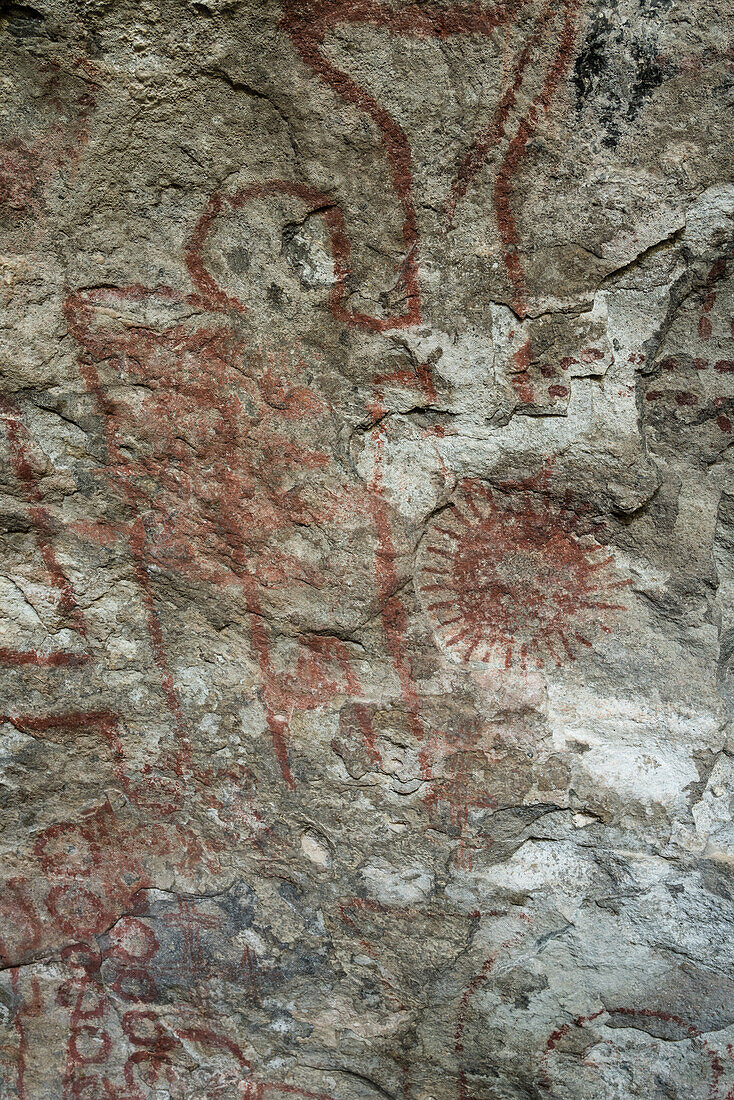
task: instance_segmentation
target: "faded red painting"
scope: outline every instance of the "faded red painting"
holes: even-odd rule
[[[161,570],[212,586],[241,604],[250,616],[252,646],[265,680],[264,697],[278,762],[290,781],[284,732],[292,709],[324,704],[331,669],[338,668],[334,691],[345,672],[344,653],[324,639],[303,647],[296,681],[274,675],[265,612],[287,619],[294,617],[293,591],[301,591],[309,620],[299,626],[322,631],[338,627],[348,607],[332,554],[339,553],[354,585],[355,601],[374,591],[374,563],[369,549],[376,547],[371,494],[334,456],[333,412],[327,400],[308,382],[309,367],[296,350],[266,343],[248,344],[227,318],[210,311],[202,324],[200,298],[185,298],[170,289],[134,286],[75,293],[66,300],[67,321],[81,349],[80,369],[102,415],[107,458],[98,478],[128,514],[115,524],[87,524],[84,535],[102,542],[121,537],[128,542],[149,607],[149,628],[172,712],[183,722],[168,664],[151,584],[152,571]]]
[[[413,155],[404,129],[375,97],[328,57],[327,34],[344,24],[379,29],[393,35],[441,41],[454,36],[491,36],[517,19],[517,6],[510,4],[488,7],[475,3],[441,6],[433,4],[408,4],[398,9],[377,0],[310,0],[305,4],[287,0],[281,25],[303,62],[339,97],[367,114],[379,130],[395,194],[402,210],[402,233],[405,255],[398,277],[406,304],[403,314],[381,324],[383,328],[403,327],[421,321],[421,296],[419,282],[419,231],[413,177]],[[459,155],[452,184],[444,202],[444,222],[449,226],[454,222],[458,208],[491,153],[498,153],[498,167],[495,172],[493,199],[504,264],[515,311],[523,316],[527,308],[528,289],[518,249],[519,235],[513,211],[513,181],[543,117],[547,112],[571,60],[578,14],[577,0],[563,0],[561,4],[523,5],[532,22],[532,30],[515,55],[494,111],[463,154]]]
[[[492,488],[472,479],[465,481],[457,498],[428,528],[421,551],[419,588],[424,608],[443,646],[459,660],[491,662],[506,668],[557,664],[574,657],[580,646],[591,647],[590,636],[605,619],[624,608],[620,593],[630,582],[618,576],[613,555],[595,540],[581,516],[569,503],[558,503],[550,494],[544,477],[501,488]]]
[[[37,85],[39,92],[35,124],[30,127],[24,117],[8,127],[12,136],[0,143],[0,215],[16,219],[40,218],[44,214],[46,190],[58,172],[74,168],[88,139],[88,119],[95,106],[95,83],[79,65],[73,65],[68,73],[56,62],[43,62],[37,68]]]
[[[548,1038],[541,1062],[540,1088],[545,1092],[569,1079],[566,1064],[570,1058],[578,1068],[572,1096],[581,1100],[580,1086],[583,1081],[590,1090],[626,1092],[633,1089],[637,1095],[643,1095],[646,1088],[658,1090],[664,1082],[665,1094],[677,1098],[689,1097],[693,1100],[719,1100],[732,1094],[725,1089],[725,1061],[703,1036],[699,1028],[677,1015],[666,1011],[645,1008],[611,1007],[587,1016],[580,1016],[556,1029]],[[675,1074],[675,1062],[662,1064],[661,1049],[669,1052],[672,1044],[681,1070],[687,1061],[694,1059],[698,1068],[697,1085],[691,1093],[689,1085],[680,1089]]]

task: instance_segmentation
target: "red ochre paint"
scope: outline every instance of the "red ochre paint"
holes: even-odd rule
[[[598,1021],[603,1024],[602,1017],[610,1018],[616,1016],[625,1019],[658,1020],[678,1032],[677,1039],[689,1039],[696,1043],[709,1063],[711,1082],[705,1100],[720,1100],[719,1085],[724,1071],[724,1067],[720,1056],[703,1038],[700,1030],[676,1014],[644,1008],[615,1007],[601,1010],[590,1015],[580,1016],[554,1030],[547,1039],[541,1062],[540,1088],[546,1090],[552,1086],[548,1062],[551,1054],[574,1029],[581,1029]]]
[[[491,488],[475,480],[465,480],[453,506],[442,513],[426,532],[418,583],[424,606],[444,646],[461,660],[497,661],[507,669],[573,660],[579,647],[592,645],[585,632],[612,613],[623,609],[618,593],[632,582],[616,578],[613,556],[583,532],[583,518],[568,504],[552,500],[545,476],[517,483],[510,492]]]
[[[45,97],[59,114],[71,116],[69,122],[53,124],[29,140],[15,138],[0,145],[0,211],[9,212],[17,218],[42,218],[44,211],[44,195],[53,178],[64,168],[72,169],[78,164],[82,150],[89,140],[88,116],[96,105],[93,96],[83,92],[66,104],[46,93]],[[46,84],[47,93],[59,78],[55,75]]]
[[[469,1094],[467,1073],[463,1065],[463,1056],[465,1049],[465,1035],[471,1003],[475,995],[488,981],[497,962],[505,951],[518,944],[527,931],[527,927],[519,930],[502,942],[484,962],[478,972],[470,979],[461,996],[457,1012],[454,1034],[454,1052],[458,1066],[457,1100],[476,1100]],[[518,918],[527,925],[531,923],[529,916],[522,911]],[[482,915],[486,917],[503,916],[501,912],[493,910]],[[480,914],[474,914],[478,918]]]
[[[334,283],[330,292],[330,309],[335,320],[356,327],[381,332],[416,324],[420,319],[417,305],[410,307],[406,313],[396,318],[380,318],[349,309],[345,304],[346,286],[351,276],[350,258],[351,248],[342,211],[331,196],[315,188],[284,180],[270,180],[230,193],[218,192],[213,195],[187,243],[185,251],[185,260],[193,283],[209,307],[222,310],[233,309],[242,312],[247,308],[243,302],[225,292],[207,270],[202,252],[216,220],[257,200],[283,195],[297,199],[321,215],[327,227],[334,266]],[[410,289],[416,277],[412,274],[416,261],[409,256],[402,277],[407,285],[407,296],[410,301],[417,300],[417,289]]]
[[[342,99],[366,113],[379,129],[394,189],[403,211],[402,231],[405,253],[402,276],[409,307],[404,315],[390,323],[389,328],[420,321],[420,295],[417,264],[419,236],[413,193],[412,155],[405,132],[374,97],[328,60],[323,50],[327,30],[341,24],[369,25],[397,35],[442,39],[455,35],[492,35],[498,27],[510,25],[527,5],[518,0],[487,7],[474,4],[444,6],[411,4],[399,10],[373,0],[311,0],[304,3],[288,0],[281,23],[305,64]],[[468,152],[461,159],[444,208],[451,223],[458,205],[491,151],[506,134],[508,116],[515,103],[525,74],[545,36],[556,47],[539,91],[522,116],[508,144],[495,181],[494,203],[503,249],[503,260],[514,293],[513,307],[520,316],[525,314],[527,287],[517,251],[518,236],[511,206],[511,185],[539,123],[540,112],[546,112],[572,58],[578,0],[564,0],[558,9],[550,3],[544,7],[533,33],[516,58],[508,87],[502,94],[492,121],[474,140]],[[560,27],[553,27],[557,16],[561,19]]]
[[[332,475],[333,461],[328,453],[308,448],[292,435],[292,423],[329,421],[330,411],[325,401],[296,377],[303,366],[282,355],[269,354],[267,366],[259,375],[243,366],[243,350],[226,319],[213,318],[211,324],[193,331],[178,323],[158,334],[140,325],[114,329],[97,325],[100,307],[122,308],[127,301],[168,304],[188,301],[168,288],[149,289],[137,285],[78,293],[67,298],[66,315],[71,330],[81,347],[80,368],[103,416],[108,453],[107,477],[137,515],[126,537],[147,611],[150,643],[168,705],[179,727],[180,769],[190,769],[191,747],[168,659],[150,578],[151,567],[170,570],[223,587],[236,585],[245,598],[250,615],[251,643],[263,676],[262,699],[279,767],[288,785],[294,785],[288,761],[287,732],[291,711],[303,701],[287,690],[272,664],[268,627],[262,615],[261,586],[276,587],[299,579],[318,587],[325,578],[280,547],[278,539],[298,525],[337,523],[355,504],[355,486],[336,474],[315,494],[313,480]],[[144,381],[147,394],[138,408],[110,395],[120,375],[132,385]],[[296,472],[296,485],[284,493],[280,482]],[[133,458],[124,443],[132,437],[136,443]],[[350,673],[352,690],[357,679]],[[344,651],[337,658],[344,666]]]

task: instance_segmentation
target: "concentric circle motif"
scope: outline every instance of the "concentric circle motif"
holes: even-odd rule
[[[594,635],[611,629],[607,622],[625,607],[621,592],[632,582],[619,577],[612,554],[583,529],[589,525],[579,510],[551,498],[545,481],[526,481],[496,490],[474,480],[466,480],[452,504],[430,524],[420,550],[418,566],[418,592],[440,644],[458,660],[483,662],[507,668],[563,664],[564,660],[574,660],[581,647],[591,647]]]

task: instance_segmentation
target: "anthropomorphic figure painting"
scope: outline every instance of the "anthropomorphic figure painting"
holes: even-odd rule
[[[734,1098],[731,709],[734,698],[734,523],[731,263],[734,219],[727,104],[732,69],[725,12],[698,0],[681,5],[529,0],[161,0],[160,4],[35,0],[0,11],[0,819],[0,1099],[17,1100],[649,1100]]]

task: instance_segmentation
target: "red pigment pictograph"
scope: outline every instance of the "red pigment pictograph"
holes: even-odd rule
[[[179,1011],[163,1020],[149,1006],[159,996],[153,970],[160,943],[149,923],[137,916],[124,916],[111,928],[107,945],[101,950],[97,944],[79,943],[66,948],[60,957],[73,974],[58,990],[57,1004],[70,1010],[64,1096],[81,1100],[103,1096],[123,1100],[143,1100],[151,1087],[164,1086],[173,1100],[183,1100],[188,1094],[189,1066],[184,1051],[187,1044],[195,1044],[206,1059],[215,1061],[203,1097],[242,1097],[251,1066],[238,1045],[211,1025],[206,1016],[181,1019]],[[121,1028],[127,1059],[122,1060],[115,1033]]]
[[[579,646],[592,647],[588,635],[596,628],[611,629],[599,620],[624,609],[619,593],[632,582],[618,577],[613,556],[587,532],[582,512],[575,510],[568,499],[560,504],[548,492],[547,474],[494,489],[472,479],[465,480],[454,503],[429,526],[421,552],[418,585],[423,605],[443,646],[461,661],[475,660],[523,669],[575,658]]]
[[[43,830],[34,841],[33,862],[27,872],[6,880],[0,893],[0,965],[6,968],[24,964],[52,950],[102,934],[125,912],[129,912],[140,892],[155,885],[157,862],[175,866],[182,875],[198,873],[202,867],[215,873],[220,869],[219,854],[225,846],[221,841],[202,842],[188,827],[167,820],[171,812],[182,805],[184,790],[181,784],[180,801],[172,807],[157,805],[162,793],[155,783],[156,775],[128,779],[121,770],[123,787],[132,799],[151,813],[143,824],[121,820],[108,801],[85,810],[76,821],[62,821]],[[115,739],[113,718],[104,714],[69,714],[42,718],[29,716],[6,719],[25,732],[50,739],[77,731],[98,730],[101,740]],[[212,789],[212,774],[194,775],[194,790],[202,789],[202,795],[189,797],[186,806],[200,798],[204,810],[217,801]],[[146,785],[152,788],[146,800],[140,796]]]
[[[57,1006],[69,1010],[69,1026],[63,1082],[63,1095],[71,1100],[91,1100],[93,1096],[113,1095],[111,1082],[104,1072],[113,1048],[112,1036],[105,1026],[105,1017],[112,1012],[112,1005],[103,985],[100,973],[102,958],[98,948],[87,943],[77,943],[61,952],[61,960],[73,973],[59,988],[56,999]]]
[[[176,856],[176,866],[193,871],[201,861],[212,866],[211,855],[189,830],[154,824],[130,827],[119,822],[108,802],[86,813],[80,823],[64,822],[44,830],[34,845],[34,855],[42,871],[42,875],[18,876],[5,882],[0,907],[0,961],[4,967],[26,963],[41,952],[57,946],[103,933],[130,904],[137,892],[153,885],[151,864],[155,859]]]
[[[296,198],[321,213],[329,231],[335,271],[335,282],[330,295],[330,308],[335,320],[351,326],[381,331],[415,322],[418,318],[411,315],[397,321],[377,318],[348,310],[344,304],[344,288],[350,274],[349,260],[350,248],[342,212],[329,197],[316,189],[285,181],[271,180],[228,194],[218,193],[213,196],[190,238],[185,251],[187,267],[199,294],[212,310],[247,311],[244,303],[226,293],[207,270],[203,255],[207,240],[217,219],[254,201],[273,195],[283,195]],[[365,511],[372,517],[378,543],[375,568],[384,634],[415,734],[424,736],[409,662],[405,654],[406,613],[397,592],[399,581],[395,566],[396,550],[383,490],[384,434],[379,431],[373,475],[364,498]],[[430,366],[422,363],[415,370],[381,375],[374,380],[374,396],[369,410],[377,420],[386,412],[383,394],[384,386],[394,383],[416,388],[427,402],[434,402],[437,396]],[[361,719],[366,743],[374,755],[373,737],[366,712],[362,708]],[[277,732],[282,745],[279,759],[283,759],[284,733]],[[352,673],[351,694],[358,686]]]
[[[409,37],[444,39],[458,35],[492,36],[498,28],[509,27],[530,6],[523,0],[510,0],[487,6],[471,3],[448,6],[409,4],[397,10],[378,0],[287,0],[281,24],[303,60],[321,80],[346,102],[365,112],[379,129],[394,188],[403,213],[402,236],[406,254],[399,275],[408,305],[403,315],[392,320],[389,327],[400,327],[420,321],[420,295],[418,275],[418,226],[413,190],[412,154],[404,130],[370,93],[330,61],[324,51],[327,31],[344,24],[362,25]],[[507,86],[501,94],[491,121],[475,137],[468,151],[460,158],[445,206],[446,219],[453,221],[457,207],[491,153],[506,142],[494,183],[494,202],[506,271],[513,290],[513,308],[523,316],[527,291],[524,274],[517,254],[518,234],[512,208],[512,183],[543,114],[548,112],[553,97],[571,61],[579,0],[564,0],[558,5],[547,3],[536,18],[534,30],[515,57]],[[509,119],[516,105],[527,73],[540,85],[512,128]],[[551,51],[543,71],[542,48]]]
[[[334,281],[330,294],[329,305],[335,320],[360,328],[383,331],[413,323],[418,319],[411,314],[398,319],[386,319],[350,310],[345,304],[346,286],[351,275],[350,259],[351,249],[343,213],[332,197],[315,188],[285,180],[268,180],[231,193],[217,192],[211,197],[186,246],[185,259],[191,279],[204,300],[213,308],[225,309],[229,307],[241,312],[246,311],[246,305],[237,298],[226,293],[207,270],[202,253],[216,220],[255,201],[279,195],[297,199],[322,216],[328,231],[334,269]]]
[[[659,424],[662,431],[667,421],[679,429],[700,430],[712,428],[714,439],[729,436],[734,432],[734,385],[731,377],[734,373],[734,359],[726,357],[726,353],[715,359],[709,351],[709,343],[714,335],[714,323],[718,328],[716,344],[730,344],[734,331],[734,319],[727,313],[728,300],[720,285],[730,273],[727,258],[721,257],[709,269],[705,282],[692,306],[683,308],[678,319],[681,329],[674,330],[669,341],[675,354],[666,354],[656,366],[654,374],[644,381],[644,414],[647,421]]]
[[[185,309],[193,304],[212,310],[239,308],[207,285],[207,299],[137,286],[73,293],[66,301],[67,322],[82,350],[79,368],[103,415],[108,459],[103,475],[134,516],[115,533],[127,541],[148,609],[148,633],[171,711],[177,719],[184,765],[190,758],[190,747],[167,656],[151,580],[151,569],[169,570],[243,594],[250,614],[251,642],[264,678],[263,700],[278,762],[285,779],[292,784],[287,754],[287,725],[295,705],[320,705],[308,683],[300,696],[289,691],[272,666],[269,633],[262,614],[262,594],[298,581],[317,591],[329,581],[322,568],[308,564],[287,548],[293,531],[322,527],[339,528],[353,512],[361,491],[336,465],[329,453],[302,443],[304,424],[329,431],[331,410],[320,394],[301,381],[306,366],[292,353],[244,348],[227,319],[213,311],[208,324],[192,328],[181,321],[169,323],[161,332],[146,324],[110,326],[106,311]],[[344,652],[314,641],[310,651],[311,678],[327,658],[344,666]],[[114,535],[106,528],[95,533],[101,542]],[[146,386],[142,400],[135,396],[137,385]],[[95,537],[90,524],[84,534]]]
[[[47,62],[40,66],[39,84],[42,90],[41,102],[45,102],[56,116],[71,115],[71,122],[58,122],[49,125],[34,137],[26,140],[16,137],[0,145],[0,214],[9,213],[17,218],[42,217],[45,191],[53,177],[63,168],[72,168],[78,163],[82,149],[89,139],[88,118],[96,104],[92,93],[84,92],[71,97],[60,94],[61,70],[57,64]],[[93,85],[93,81],[82,75],[81,80]]]
[[[240,765],[200,766],[183,756],[179,747],[161,753],[152,761],[135,762],[125,753],[118,716],[110,712],[93,712],[66,712],[54,715],[13,715],[0,717],[0,722],[9,722],[23,733],[55,743],[64,743],[79,733],[95,733],[106,750],[112,763],[115,777],[130,803],[141,809],[164,830],[170,829],[169,821],[174,815],[195,805],[216,821],[225,837],[240,841],[244,832],[255,838],[267,830],[262,817],[256,806],[254,780],[247,768]],[[183,852],[193,835],[184,830],[180,834]],[[205,854],[197,841],[198,859]]]
[[[245,593],[251,615],[251,641],[264,678],[263,699],[279,767],[291,786],[286,733],[293,710],[321,705],[339,689],[357,697],[361,688],[338,641],[307,641],[311,653],[299,660],[301,680],[276,675],[260,602],[263,585],[271,588],[298,580],[318,588],[324,577],[282,550],[284,539],[295,526],[340,524],[346,514],[355,515],[355,492],[362,497],[361,511],[372,519],[377,545],[375,568],[383,626],[403,697],[420,733],[419,707],[405,650],[406,613],[399,597],[395,542],[383,493],[381,453],[367,491],[335,475],[331,455],[302,445],[303,426],[310,421],[316,430],[332,413],[320,395],[294,378],[294,355],[269,355],[267,368],[254,377],[232,323],[247,307],[219,286],[204,264],[203,249],[218,217],[273,194],[294,197],[321,212],[330,231],[336,276],[330,303],[335,319],[353,326],[383,329],[384,321],[348,311],[343,304],[343,283],[349,272],[349,248],[340,211],[316,190],[281,181],[267,181],[230,194],[214,194],[185,247],[186,264],[197,292],[186,297],[168,288],[125,287],[78,292],[68,297],[65,310],[70,329],[81,347],[80,369],[105,419],[109,478],[138,517],[117,534],[127,539],[147,606],[149,635],[171,711],[177,719],[182,755],[190,758],[190,747],[172,678],[150,578],[151,567],[170,569],[222,586],[235,585]],[[192,306],[209,310],[208,324],[193,330],[182,322],[170,324],[161,332],[145,324],[110,326],[106,310],[185,309]],[[372,411],[380,415],[383,381],[414,385],[428,401],[436,398],[430,368],[425,364],[411,378],[384,376],[377,380]],[[114,398],[122,383],[144,383],[154,394],[137,404]],[[373,740],[365,712],[362,723],[367,744]],[[326,671],[336,662],[342,669],[336,679]],[[111,539],[111,531],[96,531],[100,542]],[[130,459],[130,438],[136,443],[135,459]],[[295,362],[296,376],[304,366]]]
[[[87,625],[70,583],[58,560],[54,547],[55,524],[43,503],[37,467],[34,463],[32,442],[23,422],[19,406],[8,397],[0,396],[0,425],[4,430],[9,453],[10,465],[26,503],[26,514],[33,530],[49,591],[54,593],[59,610],[64,616],[70,629],[77,634],[80,644],[78,649],[55,648],[41,651],[36,649],[21,650],[0,646],[0,665],[50,667],[69,667],[86,663],[91,657],[88,645]]]
[[[10,1060],[11,1073],[14,1070],[17,1100],[30,1100],[25,1087],[28,1048],[27,1023],[43,1015],[44,1005],[40,990],[40,983],[36,977],[30,977],[30,996],[24,997],[21,985],[21,976],[19,968],[11,968],[10,973],[10,982],[12,995],[15,1003],[12,1016],[16,1039],[15,1055]]]
[[[487,984],[498,960],[504,952],[517,945],[525,935],[531,919],[525,912],[519,912],[519,918],[523,923],[523,927],[501,942],[497,948],[485,960],[480,969],[470,980],[462,992],[457,1012],[453,1047],[458,1067],[458,1075],[456,1100],[480,1100],[470,1094],[468,1075],[464,1065],[464,1055],[466,1048],[466,1034],[472,1002],[477,993]],[[503,913],[493,910],[483,915],[487,917],[502,917]],[[479,917],[478,913],[471,916]]]
[[[509,379],[520,405],[530,406],[551,407],[559,400],[565,403],[571,394],[569,369],[582,364],[592,364],[603,358],[604,354],[599,348],[587,347],[580,350],[577,358],[573,356],[562,356],[557,364],[548,362],[538,363],[531,373],[533,354],[532,340],[528,338],[511,356],[513,367]]]
[[[155,976],[161,965],[158,932],[169,929],[181,932],[183,937],[182,978],[187,984],[198,981],[203,965],[200,939],[202,932],[220,928],[221,922],[217,917],[201,913],[194,898],[178,897],[176,912],[150,923],[145,897],[141,895],[136,916],[122,918],[112,929],[103,955],[106,982],[126,1007],[121,1019],[122,1031],[130,1052],[124,1064],[125,1097],[134,1100],[148,1095],[147,1088],[164,1087],[173,1100],[184,1100],[190,1085],[188,1059],[180,1057],[189,1043],[195,1044],[207,1060],[212,1057],[214,1064],[202,1097],[242,1097],[252,1066],[237,1044],[214,1026],[205,994],[197,988],[190,1004],[181,1007],[164,1021],[151,1007],[160,996]],[[164,947],[172,942],[167,931]]]
[[[150,926],[145,884],[136,873],[136,861],[115,853],[117,868],[106,867],[108,903],[114,893],[114,905],[124,904],[124,916],[99,902],[90,906],[91,891],[76,884],[76,895],[64,897],[60,919],[68,941],[57,956],[68,975],[56,992],[56,1005],[69,1013],[62,1093],[71,1100],[94,1100],[102,1096],[123,1100],[144,1100],[150,1087],[166,1086],[173,1100],[183,1100],[190,1095],[187,1048],[194,1043],[213,1067],[204,1097],[240,1099],[251,1085],[251,1064],[236,1043],[215,1026],[204,988],[162,1022],[151,1008],[161,997],[156,975],[171,963],[167,953],[161,963],[159,933],[170,928],[182,932],[181,969],[187,985],[202,974],[201,933],[221,925],[215,917],[199,912],[196,898],[179,897],[177,911]],[[99,820],[78,830],[70,822],[46,831],[39,840],[38,850],[51,879],[62,877],[59,859],[73,860],[75,877],[94,887],[100,861],[106,858],[97,848],[108,841],[112,824]],[[16,968],[11,973],[11,985],[18,1002],[14,1015],[17,1040],[15,1055],[16,1089],[20,1100],[31,1100],[33,1094],[27,1090],[27,1023],[44,1012],[37,979],[31,981],[30,997],[22,998]],[[118,832],[116,839],[123,847],[153,848],[155,835],[123,838]],[[61,894],[53,887],[47,899],[46,909],[59,918]],[[170,932],[165,937],[165,952],[171,948]],[[180,851],[173,845],[164,846],[169,854]],[[118,1046],[120,1026],[125,1047]],[[48,844],[54,844],[56,855],[51,854]],[[44,918],[37,914],[39,929]],[[109,818],[109,809],[100,812]]]
[[[620,1056],[615,1047],[616,1036],[624,1036],[624,1029],[634,1029],[636,1036],[645,1034],[645,1047],[651,1051],[648,1066],[650,1085],[659,1083],[660,1067],[654,1040],[680,1042],[689,1041],[702,1058],[701,1088],[692,1100],[721,1100],[721,1086],[724,1068],[721,1056],[704,1039],[700,1030],[679,1016],[671,1013],[644,1008],[614,1007],[585,1016],[580,1016],[553,1031],[546,1042],[541,1061],[540,1088],[546,1092],[556,1085],[563,1085],[565,1075],[562,1064],[554,1074],[553,1060],[563,1057],[564,1043],[568,1043],[568,1055],[575,1067],[585,1073],[584,1079],[592,1089],[603,1087],[602,1075],[607,1068],[614,1072],[614,1065]],[[644,1069],[638,1048],[635,1054],[635,1068],[639,1073]],[[582,1037],[586,1040],[580,1057],[577,1046]],[[610,1082],[612,1088],[619,1088],[618,1083]]]
[[[432,731],[419,753],[421,776],[429,786],[424,801],[432,820],[448,810],[450,825],[459,832],[459,845],[454,857],[457,867],[468,871],[472,869],[474,849],[488,846],[491,842],[486,838],[469,839],[468,828],[471,811],[496,809],[497,800],[490,792],[487,774],[494,759],[484,739],[486,735],[478,722],[474,727],[453,735],[440,731]]]
[[[155,1008],[161,995],[156,976],[172,969],[170,931],[182,933],[183,946],[175,952],[181,958],[173,964],[178,981],[194,982],[205,972],[201,936],[222,929],[222,920],[214,914],[202,912],[196,897],[178,897],[175,910],[168,915],[150,911],[142,893],[136,903],[135,915],[125,915],[114,924],[102,945],[75,944],[62,953],[62,960],[73,973],[57,994],[57,1004],[70,1009],[70,1035],[67,1050],[67,1092],[70,1097],[110,1096],[118,1100],[144,1100],[150,1089],[164,1089],[172,1100],[186,1100],[191,1094],[191,1047],[196,1047],[198,1060],[207,1069],[205,1081],[196,1084],[197,1095],[208,1100],[259,1100],[286,1095],[305,1100],[332,1100],[327,1095],[262,1079],[238,1043],[223,1030],[217,1012],[209,1003],[206,986],[193,991],[185,1003],[162,1015]],[[231,980],[241,980],[252,967],[249,950],[245,952],[241,964],[243,972],[223,968],[216,956],[208,962]],[[114,1051],[111,1028],[119,1022],[125,1046],[121,1052]]]

